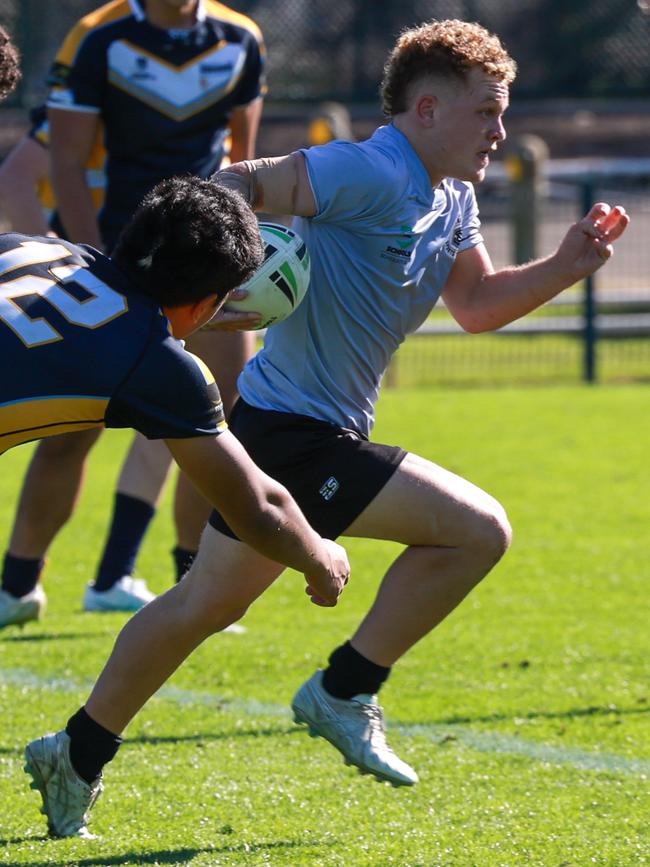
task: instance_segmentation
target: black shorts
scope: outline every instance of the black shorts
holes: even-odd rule
[[[235,406],[229,420],[229,426],[258,466],[290,491],[310,523],[322,537],[335,539],[355,520],[385,485],[406,455],[406,451],[398,447],[372,443],[357,433],[307,416],[255,408],[240,399]],[[232,538],[237,538],[216,510],[208,519],[211,526]]]

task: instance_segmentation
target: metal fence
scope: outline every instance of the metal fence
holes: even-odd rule
[[[650,91],[650,0],[594,0],[586,4],[578,0],[339,0],[335,5],[328,0],[233,0],[228,5],[252,17],[262,28],[268,47],[271,101],[336,99],[346,102],[375,101],[385,57],[400,30],[429,19],[453,17],[477,21],[500,35],[521,69],[513,90],[515,99],[549,97],[646,97]],[[79,17],[102,4],[93,0],[0,0],[0,20],[13,31],[24,56],[24,83],[14,99],[23,105],[32,105],[44,96],[43,81],[51,59],[67,30]]]

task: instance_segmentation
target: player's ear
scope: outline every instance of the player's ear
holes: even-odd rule
[[[214,315],[220,305],[217,299],[219,297],[215,294],[212,294],[188,306],[191,317],[195,324],[205,321],[206,314]]]
[[[431,94],[424,94],[418,98],[415,108],[416,113],[421,123],[426,127],[433,125],[435,118],[435,114],[438,103],[437,98]]]

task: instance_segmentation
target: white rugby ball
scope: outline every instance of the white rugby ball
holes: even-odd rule
[[[260,232],[265,248],[265,259],[258,271],[245,283],[240,287],[249,293],[245,299],[226,302],[226,309],[233,310],[258,312],[262,318],[255,330],[266,328],[287,318],[301,302],[308,288],[310,275],[310,259],[304,241],[295,231],[279,224],[260,222]]]

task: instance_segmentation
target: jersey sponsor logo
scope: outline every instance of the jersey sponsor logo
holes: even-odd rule
[[[469,236],[464,236],[461,221],[461,217],[459,216],[456,221],[455,227],[451,237],[446,242],[444,246],[445,252],[450,256],[455,257],[459,251],[461,243]]]
[[[137,57],[135,60],[135,69],[131,74],[131,79],[136,80],[140,80],[155,79],[155,75],[147,71],[148,62],[148,58],[144,57]]]
[[[407,225],[401,225],[400,228],[400,232],[405,234],[403,240],[399,240],[396,242],[398,247],[403,250],[413,243],[413,229]]]
[[[379,256],[384,259],[395,262],[402,263],[408,261],[411,257],[415,239],[412,227],[405,225],[401,225],[398,230],[402,238],[398,238],[391,244],[386,246]]]
[[[335,495],[341,485],[335,477],[331,476],[324,483],[319,490],[319,494],[322,496],[324,500],[329,501]]]
[[[205,74],[214,74],[227,72],[232,69],[232,61],[227,63],[222,63],[218,64],[212,63],[204,63],[200,65],[200,71]]]

